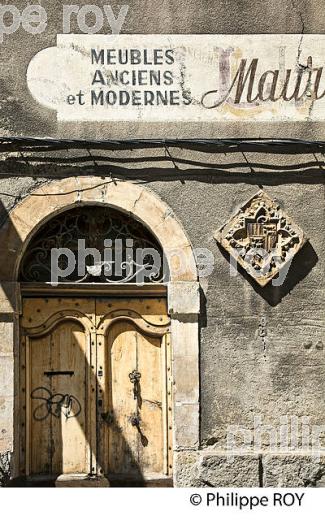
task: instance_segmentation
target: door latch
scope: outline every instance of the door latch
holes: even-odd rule
[[[64,375],[70,376],[70,377],[74,375],[74,371],[66,370],[68,371],[56,371],[52,370],[50,371],[44,371],[44,375],[48,377],[50,377]]]
[[[133,393],[135,401],[138,398],[140,390],[139,387],[139,382],[141,378],[141,373],[136,370],[134,370],[129,374],[129,378],[131,382],[133,385]]]

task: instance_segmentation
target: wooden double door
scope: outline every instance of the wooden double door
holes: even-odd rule
[[[140,481],[169,476],[172,472],[172,379],[169,322],[164,298],[124,299],[35,297],[24,299],[21,326],[20,376],[22,437],[21,454],[21,472],[28,476],[39,475],[57,476],[64,474],[104,475],[111,481]]]

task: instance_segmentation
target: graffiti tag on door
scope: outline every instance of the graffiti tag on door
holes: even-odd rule
[[[31,399],[40,401],[40,404],[35,409],[33,413],[33,418],[37,421],[42,421],[47,419],[51,415],[59,419],[63,413],[67,420],[73,417],[77,417],[81,411],[81,405],[78,399],[73,395],[69,394],[55,393],[53,394],[50,390],[45,387],[36,387],[31,393]]]

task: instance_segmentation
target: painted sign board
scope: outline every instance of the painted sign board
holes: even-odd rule
[[[59,34],[57,38],[57,45],[41,51],[30,61],[27,72],[27,84],[32,95],[39,104],[57,111],[57,121],[128,121],[151,122],[169,121],[173,122],[192,121],[325,121],[325,76],[323,69],[325,50],[325,35],[128,35],[87,35]]]

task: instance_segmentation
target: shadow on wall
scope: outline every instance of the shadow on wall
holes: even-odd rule
[[[11,265],[15,262],[17,251],[9,251],[10,245],[1,238],[0,239],[0,254],[1,258],[0,267],[0,306],[1,304],[1,299],[4,303],[6,299],[10,305],[5,304],[5,312],[2,305],[0,311],[0,321],[6,321],[9,317],[12,322],[12,312],[16,307],[16,287],[12,280],[7,278],[7,273],[6,269],[8,266],[8,261]],[[15,227],[10,218],[10,216],[7,210],[0,199],[0,232],[4,232],[5,236],[9,236],[13,238],[14,242],[19,244],[20,248],[22,244]],[[8,255],[11,254],[12,258]]]
[[[301,282],[311,271],[318,262],[318,257],[313,247],[308,240],[303,247],[298,252],[293,259],[283,284],[278,286],[273,285],[271,280],[265,287],[261,287],[241,266],[237,264],[237,268],[240,275],[244,277],[250,284],[253,288],[270,306],[275,307],[281,302],[283,298],[293,290],[295,286]],[[218,244],[218,249],[226,260],[230,262],[229,254]]]
[[[145,183],[159,181],[170,182],[191,180],[209,184],[222,183],[257,185],[276,185],[301,183],[308,184],[323,184],[325,163],[314,154],[301,151],[303,159],[295,160],[295,155],[290,155],[293,159],[291,164],[283,164],[271,159],[272,153],[265,154],[264,162],[260,157],[262,151],[253,149],[251,154],[237,151],[230,153],[229,148],[219,149],[214,155],[214,150],[207,147],[203,150],[189,150],[180,146],[178,150],[163,148],[159,149],[157,155],[142,152],[140,157],[132,157],[132,150],[128,149],[125,157],[112,157],[109,151],[99,153],[89,149],[73,150],[68,151],[58,144],[57,149],[33,149],[33,155],[28,148],[20,147],[21,156],[7,157],[0,164],[0,172],[3,178],[15,175],[39,178],[57,179],[61,177],[96,175],[100,177],[107,177],[108,173],[117,179],[132,180]],[[189,153],[203,152],[205,156],[211,154],[212,160],[202,160],[202,153],[198,155],[196,160],[189,158]],[[292,150],[281,149],[281,154],[293,154]],[[259,161],[254,160],[254,153],[259,153]],[[224,154],[230,158],[229,162],[224,162]],[[222,153],[222,161],[217,160]],[[238,155],[244,158],[238,161]],[[234,152],[235,158],[231,160]],[[177,170],[177,178],[174,177]],[[151,164],[158,166],[147,166]]]

